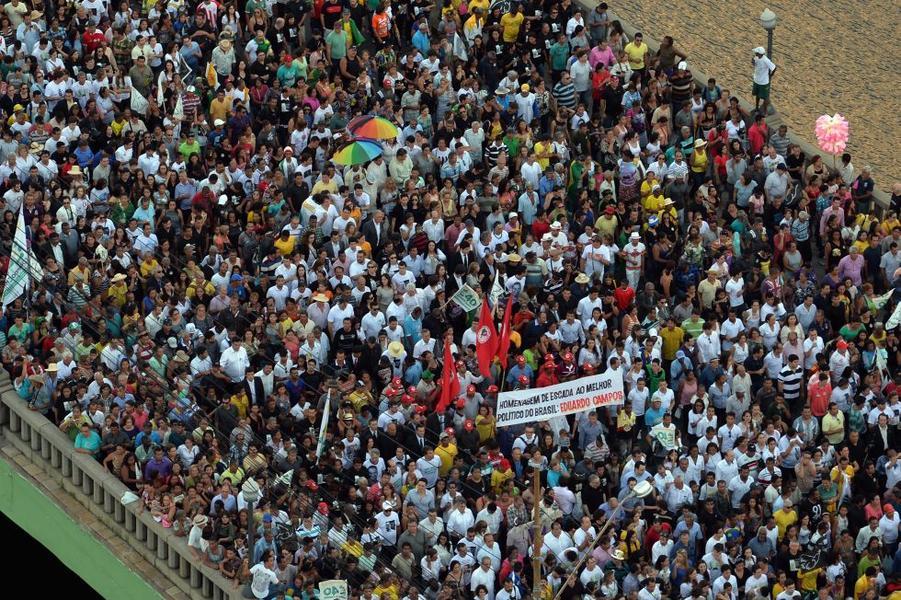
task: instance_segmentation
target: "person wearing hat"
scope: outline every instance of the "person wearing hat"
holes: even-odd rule
[[[645,244],[641,240],[641,234],[634,230],[629,237],[629,243],[620,251],[620,255],[625,261],[626,276],[629,284],[633,290],[637,290],[641,278],[645,263],[647,251]]]
[[[764,115],[768,114],[771,79],[777,69],[776,65],[767,57],[765,48],[758,46],[753,51],[752,65],[754,69],[753,76],[753,88],[752,93],[755,99],[755,111]]]

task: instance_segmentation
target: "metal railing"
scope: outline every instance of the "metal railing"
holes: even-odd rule
[[[174,585],[193,599],[234,600],[241,598],[240,587],[236,588],[215,570],[199,563],[188,546],[186,537],[177,536],[173,531],[154,521],[149,511],[140,511],[140,500],[124,506],[120,500],[128,488],[116,477],[90,456],[75,452],[71,439],[41,414],[30,410],[14,389],[7,373],[0,369],[0,429],[4,438],[43,470],[47,477],[54,481],[156,568],[163,581],[157,582],[157,587],[169,588]]]

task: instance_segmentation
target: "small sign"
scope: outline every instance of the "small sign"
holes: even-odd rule
[[[319,582],[320,600],[346,600],[348,596],[347,581],[337,580],[328,580]]]

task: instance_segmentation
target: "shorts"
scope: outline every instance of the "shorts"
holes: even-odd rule
[[[754,83],[753,86],[753,96],[760,99],[765,100],[769,99],[770,91],[770,84],[765,84],[765,85]]]

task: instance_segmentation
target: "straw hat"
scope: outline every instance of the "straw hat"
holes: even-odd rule
[[[611,558],[621,561],[625,560],[625,556],[621,549],[617,548],[610,553]]]
[[[45,384],[44,377],[41,373],[37,375],[32,375],[28,377],[29,381],[35,384]]]
[[[695,148],[699,148],[704,147],[708,144],[705,140],[699,138],[695,140],[694,145]]]
[[[328,297],[324,294],[322,293],[318,293],[312,296],[312,300],[316,302],[328,302]]]
[[[517,263],[521,262],[522,258],[516,253],[512,253],[507,256],[507,260],[508,262]]]
[[[122,273],[118,273],[112,277],[111,282],[113,283],[117,283],[123,281],[127,279],[126,275]]]
[[[69,171],[70,176],[71,175],[81,175],[83,174],[80,168],[80,166],[76,165],[74,165]]]
[[[575,277],[575,282],[581,284],[587,284],[590,280],[590,279],[586,274],[582,273],[581,273]]]
[[[50,373],[54,373],[58,371],[58,368],[57,363],[53,362],[54,363],[49,363],[45,370],[46,372]]]
[[[200,527],[205,527],[209,520],[205,515],[196,515],[192,521],[192,525]]]
[[[186,363],[190,361],[189,355],[183,350],[178,350],[173,359],[174,360],[180,362]]]
[[[390,357],[397,359],[404,355],[404,348],[402,343],[398,341],[392,341],[388,346],[388,353]]]

